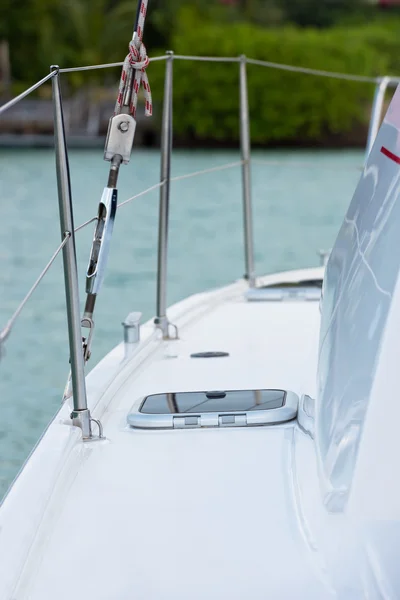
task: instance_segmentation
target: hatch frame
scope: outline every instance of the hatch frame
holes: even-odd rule
[[[296,419],[298,410],[299,398],[297,394],[288,390],[279,390],[285,393],[283,406],[277,408],[258,410],[233,410],[209,412],[205,411],[169,413],[144,413],[140,411],[145,401],[152,393],[142,397],[135,403],[135,407],[127,416],[127,423],[131,428],[140,429],[193,429],[216,428],[260,426],[281,424]],[[190,390],[182,393],[196,393],[203,392],[202,390]],[[265,388],[261,391],[279,391],[275,388]],[[241,391],[257,391],[255,390],[225,390],[226,392]],[[225,419],[230,416],[230,420]]]

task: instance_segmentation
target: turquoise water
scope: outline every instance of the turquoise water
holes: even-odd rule
[[[255,254],[257,273],[262,274],[272,271],[319,264],[317,249],[331,247],[359,176],[363,153],[350,151],[264,152],[254,152],[255,159],[272,161],[269,165],[254,164],[252,169],[254,206]],[[0,498],[58,407],[68,371],[68,358],[64,294],[61,256],[55,263],[17,322],[0,365]],[[244,273],[240,169],[236,168],[173,183],[171,197],[169,251],[168,298],[170,304],[192,293],[231,282]],[[0,196],[1,218],[0,253],[0,327],[4,325],[60,242],[54,155],[50,150],[1,150],[0,155]],[[122,338],[121,322],[130,311],[139,310],[149,319],[155,312],[158,192],[154,191],[122,208],[117,215],[107,276],[96,307],[96,329],[91,367]],[[102,150],[71,151],[70,160],[76,225],[95,215],[102,190],[107,181],[108,165],[102,161]],[[134,152],[130,165],[121,169],[119,195],[121,201],[156,183],[159,175],[159,152],[138,150]],[[238,160],[237,153],[224,151],[180,151],[173,155],[173,175],[179,175]],[[93,228],[93,224],[76,235],[82,300],[86,268]]]

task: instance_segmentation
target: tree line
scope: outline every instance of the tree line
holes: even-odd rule
[[[136,7],[136,0],[25,0],[21,3],[14,0],[3,0],[0,4],[0,72],[4,83],[7,78],[19,82],[32,82],[43,76],[53,62],[65,67],[86,64],[91,64],[121,60],[125,53],[131,36]],[[331,27],[342,21],[356,19],[365,20],[378,9],[368,0],[158,0],[149,0],[149,8],[145,34],[145,41],[149,50],[160,49],[164,50],[172,46],[173,39],[183,12],[188,9],[196,12],[200,21],[229,26],[236,23],[247,23],[265,27],[279,27],[290,23],[296,26],[322,28]],[[96,72],[94,78],[103,76]]]
[[[395,11],[385,14],[368,0],[225,0],[150,0],[145,32],[145,42],[150,55],[162,54],[169,48],[179,54],[233,56],[244,54],[251,58],[324,70],[372,76],[400,75],[400,14]],[[10,0],[2,0],[0,7],[0,71],[3,75],[3,93],[17,93],[46,74],[51,63],[65,67],[121,61],[126,54],[136,11],[136,0],[25,0],[21,3]],[[249,66],[248,72],[252,135],[253,142],[260,145],[282,143],[326,143],[351,144],[364,137],[374,90],[374,85],[320,78]],[[176,141],[186,145],[216,143],[235,145],[238,139],[238,64],[212,64],[175,61],[174,100]],[[82,112],[116,92],[120,69],[73,72],[63,78],[63,93],[79,94]],[[154,128],[160,118],[164,76],[164,63],[155,61],[148,68],[154,99]],[[11,84],[4,84],[8,53]],[[37,94],[50,94],[50,86],[42,86]]]

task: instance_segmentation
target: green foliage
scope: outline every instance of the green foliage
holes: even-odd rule
[[[385,56],[387,61],[387,70],[384,75],[399,75],[400,71],[400,41],[399,37],[400,17],[398,14],[394,14],[390,17],[377,17],[364,25],[356,24],[349,24],[347,27],[345,23],[338,26],[337,30],[348,36],[378,53]]]
[[[200,22],[198,12],[186,9],[181,15],[179,28],[173,38],[173,49],[178,54],[197,54],[207,56],[237,56],[244,54],[251,58],[331,71],[373,76],[386,74],[391,64],[390,55],[393,49],[381,52],[379,48],[383,37],[379,29],[367,26],[364,31],[335,28],[326,30],[302,29],[292,26],[276,29],[267,29],[248,24],[215,25]],[[368,119],[368,112],[373,93],[373,85],[312,76],[248,65],[249,102],[251,115],[252,141],[261,144],[277,140],[291,140],[312,141],[336,134],[344,134]],[[176,61],[174,68],[174,129],[177,135],[185,139],[237,141],[238,137],[239,91],[239,64],[187,62]],[[152,80],[155,96],[162,97],[161,78],[156,71]]]
[[[332,1],[328,0],[281,0],[281,4],[286,20],[301,26],[328,27],[334,25],[341,19],[350,15],[359,17],[371,7],[366,5],[365,0],[336,0]]]
[[[151,0],[144,39],[151,55],[159,53],[156,48],[170,48],[179,54],[234,56],[245,54],[251,58],[333,71],[372,75],[400,74],[399,14],[383,16],[363,0],[337,0],[333,3],[323,0],[239,0],[229,5],[213,0]],[[124,58],[132,32],[136,0],[78,0],[3,0],[0,4],[0,38],[9,41],[14,91],[36,81],[47,73],[50,64],[55,63],[63,67],[119,61]],[[254,141],[261,144],[274,141],[312,141],[336,134],[344,134],[366,121],[373,92],[371,85],[296,74],[249,65],[248,72],[252,135]],[[238,137],[238,64],[226,64],[175,61],[175,133],[183,140],[217,140],[236,143]],[[98,86],[118,85],[119,70],[111,71],[96,71],[71,74],[68,79],[71,88],[94,89]],[[160,114],[163,89],[163,63],[153,63],[149,68],[156,110]],[[375,15],[367,21],[366,13]]]
[[[14,0],[0,0],[0,41],[6,39],[9,44],[13,80],[34,82],[46,73],[51,63],[57,63],[64,67],[121,59],[125,54],[132,30],[137,0],[25,0],[21,2]],[[229,4],[216,0],[150,0],[145,36],[148,48],[170,46],[180,20],[180,13],[185,7],[196,11],[200,20],[223,25],[244,22],[269,26],[290,22],[321,27],[336,22],[339,17],[354,15],[356,7],[364,15],[366,5],[370,9],[369,0],[280,0],[236,0]],[[75,76],[73,83],[80,85],[79,76]],[[102,74],[96,74],[98,80],[102,79]]]
[[[128,43],[131,38],[135,12],[135,5],[129,0],[121,0],[114,2],[107,0],[26,0],[23,4],[12,0],[2,0],[0,11],[0,39],[5,38],[9,41],[12,74],[13,78],[27,83],[35,81],[43,76],[48,72],[50,64],[58,64],[63,67],[92,64],[122,60],[127,51]],[[82,76],[77,74],[70,79],[76,85],[83,83]],[[88,80],[93,74],[86,74],[84,81]],[[99,74],[95,72],[94,78],[99,80]]]

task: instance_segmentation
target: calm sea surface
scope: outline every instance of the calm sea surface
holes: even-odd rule
[[[361,152],[346,151],[324,152],[275,152],[254,152],[254,159],[269,161],[267,165],[253,164],[253,183],[256,268],[258,274],[319,264],[317,250],[331,247],[360,174]],[[60,256],[22,313],[7,344],[0,366],[0,499],[58,406],[68,373],[68,358],[62,262]],[[244,274],[240,170],[236,168],[173,183],[170,216],[168,299],[171,303],[195,292],[229,283]],[[60,240],[54,158],[51,150],[0,150],[0,328],[4,325],[58,245]],[[141,310],[146,319],[155,315],[158,197],[156,190],[122,208],[117,214],[107,276],[96,307],[96,330],[90,368],[122,338],[121,322],[130,311]],[[71,151],[70,160],[76,225],[94,216],[108,173],[108,164],[102,161],[102,150]],[[121,201],[156,183],[159,175],[159,152],[138,150],[134,152],[131,163],[121,168],[119,195]],[[179,151],[173,156],[173,175],[180,175],[238,160],[236,152],[214,151]],[[84,296],[85,273],[93,229],[93,224],[76,235],[82,300]]]

